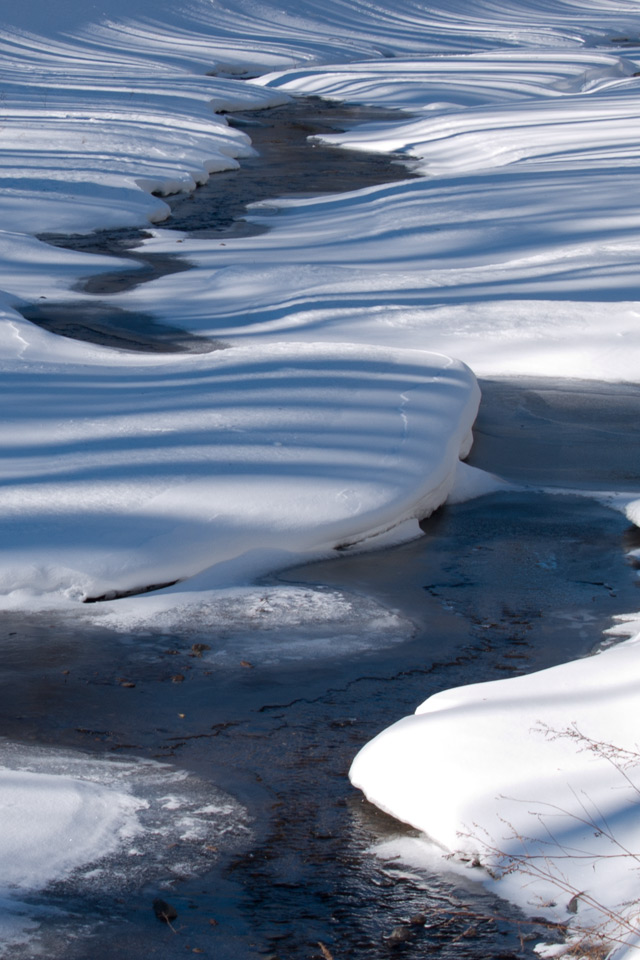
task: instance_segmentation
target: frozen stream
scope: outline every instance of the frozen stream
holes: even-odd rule
[[[434,949],[443,958],[521,957],[519,936],[537,933],[469,882],[412,872],[368,854],[369,846],[406,830],[378,814],[350,787],[346,775],[351,759],[364,742],[431,693],[454,685],[512,675],[589,653],[615,613],[637,609],[637,585],[623,553],[629,531],[623,518],[587,500],[526,493],[484,499],[444,510],[427,524],[424,539],[385,552],[289,571],[281,580],[370,594],[409,617],[415,628],[388,648],[372,640],[369,652],[327,657],[322,639],[311,636],[308,659],[263,664],[256,638],[246,625],[210,629],[209,650],[195,657],[189,635],[125,637],[67,624],[3,620],[2,732],[12,740],[115,758],[140,757],[166,761],[227,792],[248,812],[250,835],[237,831],[238,812],[225,817],[236,830],[208,854],[187,839],[158,837],[157,861],[133,888],[122,880],[122,863],[108,867],[95,888],[73,879],[39,901],[76,909],[72,930],[89,927],[95,934],[91,956],[177,957],[194,948],[210,957],[314,958],[322,941],[336,957],[385,958],[391,948],[382,938],[405,925],[412,937],[399,948],[403,957],[417,958]],[[47,956],[86,957],[86,943],[68,945],[69,919],[49,918]],[[160,894],[178,910],[175,935],[155,919],[150,904]],[[426,914],[430,928],[406,926],[411,915]],[[185,863],[183,878],[171,872],[173,863]],[[215,659],[221,645],[229,652],[226,663]],[[486,917],[470,925],[468,909]],[[339,625],[324,640],[342,640]]]
[[[537,488],[640,489],[635,468],[640,405],[640,389],[592,383],[487,382],[471,462],[532,488],[484,498],[440,511],[424,525],[425,537],[402,547],[289,571],[260,586],[267,598],[271,589],[293,582],[321,594],[331,590],[350,598],[355,609],[364,596],[397,613],[398,630],[390,637],[369,636],[367,617],[356,639],[352,619],[347,637],[341,623],[299,636],[274,660],[268,638],[280,636],[276,611],[257,615],[271,620],[269,631],[246,622],[213,623],[204,648],[195,651],[189,634],[124,636],[72,621],[2,616],[0,734],[29,748],[80,751],[80,757],[159,760],[194,776],[193,794],[201,804],[203,784],[211,784],[218,803],[211,839],[204,846],[175,830],[157,830],[157,842],[145,854],[147,866],[132,883],[121,861],[107,865],[97,881],[78,876],[37,898],[38,906],[63,910],[46,916],[43,954],[51,958],[175,958],[192,952],[212,958],[302,960],[325,956],[363,960],[399,956],[413,960],[432,954],[450,960],[533,956],[532,946],[542,933],[466,878],[421,873],[375,857],[369,847],[392,836],[411,833],[378,813],[348,786],[347,769],[359,746],[431,694],[447,687],[530,671],[590,653],[615,614],[638,610],[637,579],[624,554],[638,539],[622,516],[586,497],[545,494]],[[151,902],[159,895],[171,903],[178,915],[170,928],[155,918]],[[92,282],[97,295],[140,279],[137,265],[129,277]],[[115,319],[103,313],[95,323],[106,337],[120,336]],[[135,329],[139,349],[152,349],[153,329]],[[380,182],[381,160],[372,157],[372,182]],[[12,957],[35,956],[30,946],[10,952]],[[145,279],[161,265],[145,264]],[[176,816],[166,804],[166,823]]]

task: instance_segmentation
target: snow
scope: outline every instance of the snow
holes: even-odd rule
[[[208,588],[235,582],[237,569],[229,575],[224,565],[254,551],[287,550],[291,564],[301,557],[326,555],[379,534],[405,520],[427,516],[444,501],[453,484],[458,456],[467,452],[478,402],[478,390],[468,368],[447,358],[411,351],[331,345],[269,345],[258,352],[248,347],[196,355],[180,361],[127,355],[114,365],[111,350],[88,348],[82,364],[73,359],[82,348],[41,332],[38,346],[15,344],[16,358],[2,363],[7,396],[0,433],[7,462],[0,513],[5,533],[0,559],[0,583],[5,607],[61,604],[185,578],[210,568]],[[40,359],[48,346],[49,363]],[[370,411],[377,411],[374,430]]]
[[[4,892],[16,888],[39,889],[52,879],[67,875],[75,867],[105,855],[112,851],[125,834],[135,832],[135,803],[130,797],[70,777],[18,771],[2,768],[0,772],[3,818],[2,858]],[[40,813],[44,802],[47,806],[47,816],[44,820]],[[51,844],[52,835],[58,838],[57,844]]]
[[[3,390],[0,604],[4,608],[82,613],[116,629],[163,630],[190,618],[193,632],[239,599],[239,624],[266,617],[262,630],[278,657],[306,655],[302,638],[311,632],[322,649],[326,625],[344,621],[354,638],[365,621],[376,638],[401,634],[405,625],[373,604],[356,616],[341,597],[250,586],[255,576],[307,559],[417,535],[417,520],[450,498],[483,495],[504,482],[457,463],[468,451],[478,398],[475,376],[553,376],[635,382],[640,344],[637,304],[640,17],[635,0],[59,0],[54,18],[43,0],[23,0],[0,14],[0,364]],[[567,902],[577,890],[578,911],[571,923],[599,925],[597,902],[616,911],[634,898],[634,861],[609,855],[638,841],[630,804],[637,806],[633,680],[638,671],[638,618],[623,616],[611,636],[633,636],[599,656],[527,677],[441,693],[368,745],[353,764],[353,780],[381,807],[423,830],[447,850],[516,867],[494,883],[507,896],[540,914],[541,900],[565,920]],[[336,148],[393,152],[418,178],[321,198],[273,198],[248,216],[270,230],[257,236],[195,240],[159,227],[171,212],[163,196],[192,189],[254,154],[249,135],[227,124],[225,111],[264,108],[304,94],[398,110],[386,121],[323,137]],[[54,337],[28,322],[16,310],[45,300],[91,304],[76,284],[96,272],[126,268],[131,263],[50,247],[35,235],[145,227],[147,252],[179,254],[194,268],[109,299],[224,344],[226,349],[188,355],[143,355]],[[12,812],[6,840],[18,888],[37,888],[111,851],[141,813],[125,789],[86,782],[81,776],[3,767],[0,800]],[[180,580],[157,594],[80,607],[82,599]],[[638,492],[607,491],[608,502],[638,524]],[[38,833],[25,815],[46,797],[52,816]],[[520,838],[531,837],[523,871],[544,863],[543,877],[523,878]],[[73,817],[74,849],[55,847]],[[285,624],[278,651],[269,623]],[[554,858],[569,845],[585,857]]]
[[[127,302],[169,320],[177,291],[183,293],[182,322],[192,330],[236,342],[245,338],[347,341],[429,348],[465,360],[479,376],[543,375],[633,381],[637,374],[638,325],[635,280],[639,210],[631,199],[637,174],[634,133],[638,120],[638,82],[632,61],[601,54],[567,53],[562,62],[543,51],[536,55],[517,53],[482,55],[455,60],[396,61],[405,109],[428,105],[421,118],[365,125],[349,133],[320,138],[353,149],[392,151],[425,176],[343,195],[277,200],[251,208],[249,221],[269,227],[269,234],[235,240],[221,249],[219,240],[180,238],[180,254],[198,266],[197,275],[165,278],[127,294]],[[353,64],[354,73],[310,69],[266,76],[255,82],[268,88],[340,98],[356,96],[378,106],[399,106],[395,85],[389,83],[390,61],[367,68],[367,89],[359,87],[365,65]],[[158,231],[144,246],[156,253],[176,252],[176,235]],[[528,75],[537,65],[535,96]],[[442,100],[448,85],[456,98]]]
[[[350,777],[378,807],[424,831],[436,844],[468,861],[481,863],[497,876],[497,890],[529,911],[564,923],[572,918],[568,903],[578,894],[576,928],[606,927],[610,936],[623,936],[638,921],[635,893],[640,824],[637,817],[638,779],[637,690],[639,664],[638,637],[588,658],[526,676],[454,689],[432,696],[417,708],[416,714],[398,721],[363,748],[353,763]],[[620,915],[622,922],[610,921],[610,915]]]

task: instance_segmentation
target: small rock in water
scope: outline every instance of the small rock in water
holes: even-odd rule
[[[194,643],[191,648],[194,656],[202,657],[202,652],[211,649],[209,645],[205,643]]]
[[[383,937],[383,939],[388,946],[394,947],[407,942],[412,938],[412,931],[406,926],[398,926],[394,927],[389,935]]]
[[[178,914],[175,908],[164,900],[160,898],[156,898],[153,902],[153,909],[155,914],[158,919],[166,923],[169,923],[177,918]]]

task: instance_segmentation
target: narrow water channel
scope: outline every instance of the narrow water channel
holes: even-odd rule
[[[363,630],[353,651],[339,623],[310,640],[309,655],[273,657],[248,626],[212,623],[205,649],[195,651],[189,630],[162,635],[121,635],[90,624],[44,616],[2,616],[0,734],[25,746],[74,751],[92,758],[143,758],[168,764],[222,790],[246,811],[247,833],[235,829],[238,814],[228,805],[229,837],[201,848],[186,836],[158,837],[156,862],[136,885],[121,864],[105,867],[97,884],[78,876],[33,899],[35,906],[62,911],[47,914],[41,954],[53,959],[176,958],[192,953],[218,960],[328,960],[385,960],[390,957],[477,960],[534,957],[533,944],[550,936],[486,893],[474,879],[415,870],[370,852],[380,842],[412,831],[376,812],[347,782],[351,758],[366,741],[433,693],[452,686],[515,675],[591,653],[614,615],[638,609],[637,577],[624,558],[633,535],[625,519],[588,498],[539,492],[545,486],[623,487],[634,483],[634,443],[620,441],[640,425],[640,392],[637,388],[522,381],[486,383],[472,462],[510,477],[524,488],[443,509],[425,522],[423,538],[393,549],[285,571],[261,585],[265,592],[292,584],[319,591],[334,590],[354,599],[365,596],[394,611],[403,629],[385,642]],[[304,168],[305,190],[322,190],[310,178],[311,160],[289,161],[281,124],[271,129],[267,113],[234,122],[249,123],[262,157],[249,163],[268,197],[294,191],[293,168]],[[205,189],[174,203],[175,225],[195,232],[234,229],[240,207],[222,210],[220,198],[234,192],[237,174],[213,176]],[[187,349],[144,321],[122,333],[122,318],[107,314],[66,335],[122,342],[134,330],[139,349]],[[405,174],[391,162],[328,151],[341,170],[371,164],[370,180],[349,181],[345,190]],[[167,266],[148,261],[127,274],[94,279],[87,287],[97,298],[145,279]],[[135,237],[110,234],[102,237],[49,240],[101,252],[131,248]],[[313,102],[314,124],[346,124],[341,110]],[[298,104],[296,119],[282,121],[301,145],[312,130],[301,118],[308,106]],[[178,912],[171,927],[156,920],[151,903],[160,895]],[[274,139],[281,180],[270,174],[268,145]],[[18,959],[36,955],[29,944],[11,953]],[[54,315],[33,318],[55,330]]]
[[[196,237],[223,236],[232,237],[263,232],[263,228],[243,220],[248,204],[277,197],[341,192],[412,177],[409,168],[390,155],[352,153],[308,140],[314,134],[343,131],[356,124],[389,119],[393,111],[369,107],[344,105],[313,98],[300,98],[285,105],[267,110],[241,112],[228,116],[229,124],[247,130],[258,155],[242,160],[240,169],[217,173],[193,193],[176,195],[167,199],[173,213],[163,226]],[[82,282],[77,290],[92,295],[92,300],[41,301],[20,309],[25,318],[52,332],[72,338],[128,350],[159,352],[203,352],[223,348],[224,344],[155,321],[151,316],[118,308],[99,298],[130,290],[158,277],[190,269],[190,264],[183,259],[136,249],[146,234],[142,229],[101,231],[88,235],[43,234],[40,240],[69,249],[130,259],[133,268],[97,275]]]

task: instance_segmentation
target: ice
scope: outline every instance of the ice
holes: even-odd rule
[[[365,596],[354,596],[320,587],[312,588],[270,585],[220,590],[209,588],[197,576],[187,592],[178,585],[160,593],[122,600],[115,604],[95,605],[85,616],[87,622],[123,632],[135,631],[139,636],[177,632],[194,640],[210,641],[212,623],[216,624],[217,638],[214,648],[208,643],[200,655],[204,661],[218,666],[235,667],[244,659],[256,666],[282,665],[297,661],[309,662],[365,652],[406,640],[414,631],[413,624],[400,614],[385,608]]]
[[[218,850],[234,848],[249,837],[250,825],[245,808],[210,784],[155,761],[109,759],[101,760],[76,752],[19,745],[5,740],[0,743],[0,805],[3,821],[0,854],[3,866],[0,897],[3,907],[0,956],[12,956],[17,944],[28,942],[36,953],[43,951],[60,924],[65,936],[82,936],[82,923],[69,917],[47,894],[54,888],[71,899],[79,894],[106,896],[108,891],[126,892],[150,883],[160,891],[178,875],[187,876],[203,872],[205,852],[210,862]]]

